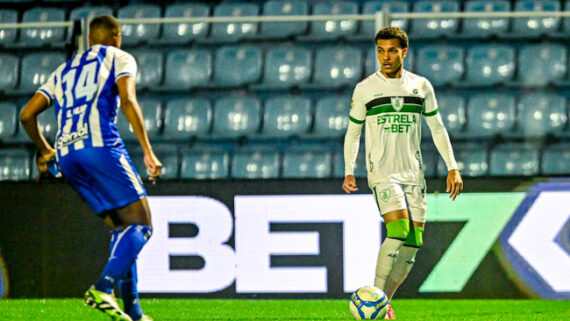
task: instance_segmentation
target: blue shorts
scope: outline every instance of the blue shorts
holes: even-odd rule
[[[138,200],[147,195],[146,191],[138,174],[128,154],[124,148],[116,148],[101,147],[97,148],[88,148],[72,151],[57,160],[62,173],[85,201],[89,204],[96,214],[126,206]]]

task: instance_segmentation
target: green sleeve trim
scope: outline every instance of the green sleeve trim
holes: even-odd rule
[[[426,113],[423,113],[424,116],[428,117],[436,115],[439,111],[439,109],[435,109],[434,111]]]
[[[350,121],[351,121],[357,124],[363,124],[364,122],[364,120],[360,121],[362,120],[358,120],[350,116],[349,117]]]

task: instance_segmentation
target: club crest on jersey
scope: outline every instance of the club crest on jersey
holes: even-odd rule
[[[404,102],[404,98],[402,97],[391,97],[391,104],[395,111],[399,111],[403,108]]]

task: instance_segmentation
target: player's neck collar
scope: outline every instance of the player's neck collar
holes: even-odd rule
[[[382,79],[387,81],[391,83],[395,83],[403,81],[406,75],[407,71],[403,68],[402,67],[401,76],[397,78],[389,78],[384,75],[380,70],[377,71],[377,75]]]

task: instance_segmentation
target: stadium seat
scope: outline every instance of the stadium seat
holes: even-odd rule
[[[370,75],[378,71],[377,64],[378,59],[375,47],[374,49],[366,51],[365,64],[365,77]],[[409,71],[414,72],[415,58],[414,51],[410,48],[408,48],[407,54],[404,60],[404,69]]]
[[[521,143],[505,143],[495,147],[491,152],[490,157],[490,175],[495,176],[534,176],[539,174],[539,150],[534,146]]]
[[[519,100],[517,107],[517,111],[518,127],[517,134],[525,138],[541,138],[548,134],[561,134],[567,123],[567,108],[566,99],[560,95],[549,93],[532,93],[528,94],[524,94]]]
[[[216,101],[214,107],[213,127],[212,138],[235,138],[243,136],[252,135],[256,133],[260,127],[261,121],[261,104],[258,98],[248,96],[243,97],[232,97],[222,98]]]
[[[54,143],[58,128],[58,126],[54,108],[49,108],[40,114],[37,118],[39,125],[41,131],[46,139],[52,144]],[[21,127],[22,131],[25,130]],[[30,141],[29,139],[28,137],[28,141]]]
[[[325,147],[307,145],[293,148],[286,150],[283,157],[283,178],[326,178],[331,176],[332,172],[332,150]]]
[[[328,96],[318,100],[316,104],[315,111],[314,130],[312,134],[317,137],[332,138],[337,138],[346,134],[346,130],[348,127],[349,119],[348,115],[349,113],[350,97],[340,96]]]
[[[503,134],[512,130],[513,128],[515,116],[515,102],[513,96],[505,94],[491,94],[477,94],[470,99],[467,106],[467,126],[466,135],[470,137],[491,137],[499,134]]]
[[[154,50],[139,49],[139,50],[129,52],[136,58],[138,71],[136,77],[137,89],[150,89],[158,87],[162,82],[164,71],[163,73],[164,63],[163,52]]]
[[[494,85],[506,82],[512,78],[514,74],[516,65],[515,60],[515,53],[512,47],[505,45],[494,45],[476,45],[469,49],[466,59],[467,73],[467,80],[470,85],[483,86],[487,86]]]
[[[462,35],[463,35],[475,38],[482,38],[505,33],[509,27],[509,18],[480,18],[478,19],[463,19],[463,26]],[[509,1],[503,0],[493,1],[487,0],[466,1],[464,12],[471,12],[483,13],[492,12],[509,12],[511,6]]]
[[[488,173],[488,148],[485,144],[477,143],[465,143],[461,144],[453,144],[454,153],[461,175],[467,177],[477,177],[486,176]],[[448,175],[448,170],[443,159],[439,156],[438,163],[438,176],[444,177]]]
[[[300,84],[307,83],[311,76],[312,68],[312,56],[310,51],[304,48],[287,46],[267,50],[265,60],[263,78],[263,85],[273,87],[289,87]]]
[[[164,88],[177,90],[188,89],[207,85],[210,80],[212,72],[212,55],[209,50],[201,49],[180,49],[168,53],[166,59]]]
[[[466,104],[464,99],[462,96],[453,94],[438,94],[437,98],[440,114],[450,138],[463,138],[464,130],[466,123]],[[432,137],[431,132],[426,122],[422,123],[422,137]]]
[[[225,46],[220,48],[216,51],[214,71],[214,82],[216,86],[240,86],[258,81],[261,75],[262,67],[262,53],[260,47],[249,45],[242,45],[238,46]]]
[[[417,19],[412,22],[412,37],[421,38],[435,38],[445,36],[453,35],[457,33],[459,23],[457,18],[450,18],[448,19]],[[458,1],[419,1],[414,4],[413,12],[432,12],[437,13],[441,12],[445,13],[450,12],[457,12],[460,10]]]
[[[227,178],[229,174],[229,167],[230,159],[229,152],[222,149],[212,148],[203,148],[192,148],[182,152],[180,161],[181,165],[180,174],[180,178],[185,179],[220,179]]]
[[[311,125],[313,116],[311,102],[308,98],[297,96],[273,96],[265,101],[262,135],[265,138],[282,138],[302,135],[307,133]]]
[[[73,21],[79,19],[86,18],[88,22],[93,18],[97,16],[106,14],[114,16],[113,10],[111,7],[103,6],[92,6],[89,5],[75,8],[70,11],[69,20]],[[67,33],[67,39],[70,39],[72,34],[72,30],[70,26]]]
[[[567,74],[567,52],[566,47],[558,44],[529,44],[521,48],[518,55],[518,79],[524,86],[544,86],[554,81],[562,79]]]
[[[212,125],[212,106],[209,100],[202,98],[177,98],[167,102],[165,110],[164,123],[164,137],[168,139],[182,140],[186,140],[192,137],[207,135]]]
[[[144,98],[139,98],[139,103],[141,107],[145,126],[150,140],[154,139],[160,134],[162,122],[162,104],[158,99],[142,97]],[[137,139],[130,124],[128,122],[123,112],[118,112],[117,119],[117,127],[123,139],[127,141],[134,141]]]
[[[559,143],[548,146],[543,150],[542,156],[541,171],[543,175],[570,175],[570,143]]]
[[[276,149],[268,147],[246,147],[233,153],[231,168],[231,177],[243,179],[277,178],[279,177],[280,163],[280,155]]]
[[[338,47],[326,47],[318,50],[316,54],[313,81],[314,85],[324,88],[333,88],[348,85],[352,87],[361,80],[362,72],[363,69],[361,52],[358,48],[340,46]]]
[[[163,165],[160,178],[163,179],[177,179],[179,176],[179,168],[178,149],[176,145],[153,144],[153,151],[162,164]],[[132,161],[139,174],[142,179],[148,179],[149,177],[144,160],[144,153],[138,144],[133,147],[133,151],[129,151]]]
[[[6,54],[0,53],[0,73],[3,77],[0,77],[0,92],[5,91],[9,91],[13,90],[16,86],[18,81],[19,71],[19,59],[16,55]],[[2,32],[0,29],[0,35]]]
[[[30,178],[31,168],[32,163],[30,154],[27,150],[21,149],[0,149],[0,181],[16,181],[27,180]]]
[[[512,32],[514,36],[522,38],[535,37],[546,34],[555,33],[559,28],[560,22],[560,18],[554,17],[546,17],[544,18],[517,18],[513,19]],[[515,2],[514,11],[520,12],[529,11],[533,12],[542,11],[551,11],[555,12],[561,10],[560,1],[556,0],[522,0]]]
[[[365,144],[360,144],[359,152],[357,157],[356,164],[354,172],[354,177],[367,177],[366,158]],[[339,178],[345,178],[345,174],[344,149],[337,149],[334,154],[334,163],[333,176]]]
[[[31,28],[21,29],[19,43],[28,46],[40,46],[54,43],[55,42],[62,41],[64,38],[65,27],[50,27],[48,28]],[[61,22],[65,21],[65,10],[62,8],[35,7],[24,12],[22,19],[22,23],[39,22]]]
[[[562,31],[565,37],[570,31],[570,18],[564,18],[563,23],[563,31]],[[570,11],[570,0],[566,0],[564,5],[565,11]]]
[[[367,15],[375,14],[377,12],[386,9],[390,11],[390,13],[407,13],[409,10],[409,6],[408,2],[404,1],[366,1],[362,7],[362,14]],[[373,40],[376,33],[377,33],[377,29],[374,21],[361,21],[359,36],[363,37],[367,37],[369,40]],[[395,26],[407,30],[408,26],[408,19],[393,19],[391,22],[391,26]]]
[[[185,43],[197,39],[202,39],[207,36],[210,24],[208,23],[192,23],[170,24],[171,23],[163,25],[162,39],[172,43]],[[198,17],[208,17],[210,13],[210,8],[206,4],[198,3],[175,3],[166,7],[165,14],[165,18]]]
[[[11,45],[15,42],[17,31],[17,29],[0,29],[0,46],[7,46]],[[0,9],[0,24],[7,23],[18,23],[18,13],[16,10],[6,9]]]
[[[121,26],[122,40],[124,45],[134,45],[143,42],[148,42],[159,38],[160,28],[160,24],[145,24],[147,23],[129,24],[123,23]],[[119,9],[118,14],[118,19],[161,18],[161,9],[158,5],[144,4],[131,4]]]
[[[422,167],[425,177],[436,177],[438,173],[437,172],[437,166],[438,160],[440,156],[433,142],[421,143],[422,159]]]
[[[16,105],[12,102],[2,101],[0,104],[0,141],[4,141],[11,138],[15,135],[17,129],[18,121],[17,123],[18,115],[18,109]]]
[[[349,37],[355,34],[357,27],[357,21],[353,20],[346,20],[340,21],[331,20],[329,21],[317,21],[311,22],[310,29],[310,33],[308,37],[301,37],[300,39],[306,38],[312,40],[329,40],[341,37]],[[358,14],[358,3],[347,1],[327,1],[325,2],[316,2],[313,6],[312,15],[351,15]]]
[[[462,48],[451,46],[439,45],[435,46],[427,46],[419,49],[418,54],[417,70],[419,74],[426,76],[434,86],[439,86],[451,84],[458,81],[463,77],[464,69],[464,52]]]
[[[271,0],[264,3],[263,8],[263,15],[268,16],[286,16],[307,15],[309,12],[308,5],[305,1],[295,0]],[[283,38],[304,33],[308,26],[308,22],[262,22],[260,36],[264,38]]]
[[[257,34],[258,30],[257,22],[246,22],[242,23],[213,23],[211,37],[215,41],[238,41],[244,38],[252,38]],[[253,3],[220,3],[214,9],[214,17],[225,17],[230,16],[234,17],[249,16],[258,16],[259,12],[259,7]]]
[[[34,53],[24,56],[22,60],[20,85],[19,86],[19,90],[25,92],[35,92],[40,86],[46,82],[48,78],[59,65],[65,62],[65,55],[58,53],[54,53],[40,52],[38,53]]]

